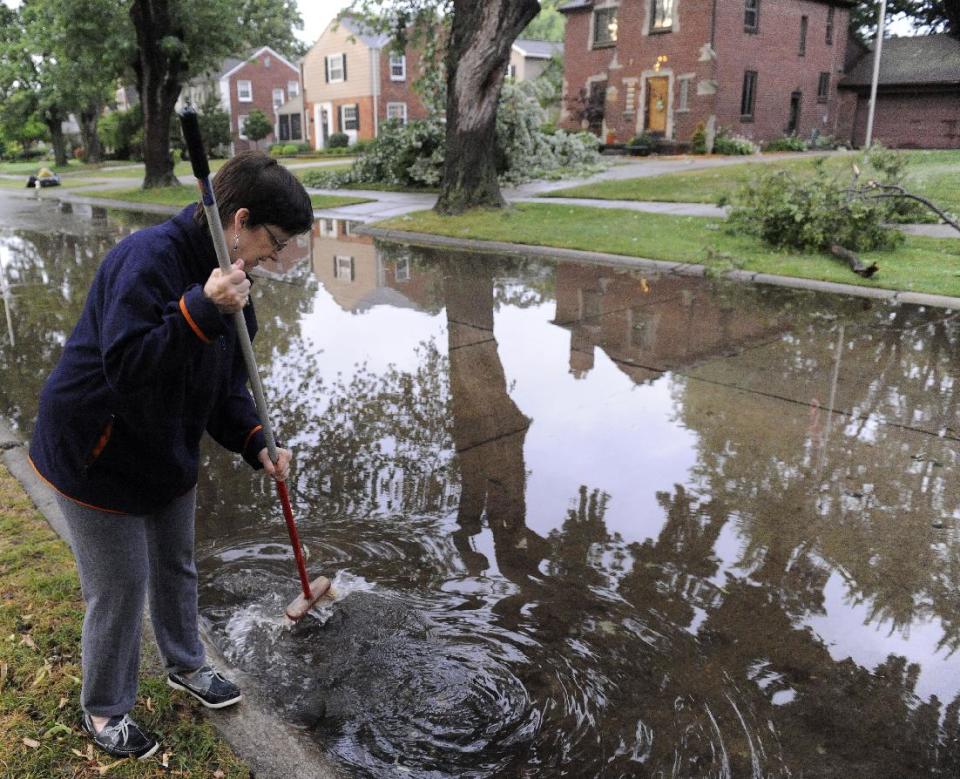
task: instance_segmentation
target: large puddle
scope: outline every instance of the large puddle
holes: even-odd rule
[[[311,574],[335,577],[336,598],[291,629],[279,615],[299,586],[272,486],[211,445],[199,488],[198,552],[203,580],[202,609],[211,634],[231,661],[259,680],[280,711],[358,777],[953,777],[960,769],[960,680],[954,652],[960,643],[960,498],[957,463],[960,333],[954,312],[600,267],[375,245],[343,222],[320,219],[311,235],[254,285],[261,330],[256,349],[275,424],[296,455],[291,491]],[[40,386],[70,332],[99,259],[114,240],[149,218],[0,199],[3,316],[0,320],[0,411],[28,436]]]

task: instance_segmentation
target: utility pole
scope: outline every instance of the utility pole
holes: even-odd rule
[[[885,23],[886,0],[881,0],[875,46],[871,87],[865,142],[865,148],[869,148],[872,144],[872,136],[876,104],[882,43]]]

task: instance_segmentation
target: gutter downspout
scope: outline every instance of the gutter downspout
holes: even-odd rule
[[[380,54],[381,50],[377,48],[370,48],[371,63],[373,106],[374,138],[379,137],[379,108],[380,62]]]

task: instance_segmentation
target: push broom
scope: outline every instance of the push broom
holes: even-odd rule
[[[210,179],[210,170],[195,110],[188,105],[180,115],[181,126],[192,167],[198,186],[219,266],[224,273],[230,273],[231,264],[214,191]],[[285,609],[286,616],[293,621],[301,620],[313,605],[330,590],[331,583],[327,577],[320,576],[312,581],[308,579],[302,549],[293,515],[285,482],[276,479],[276,487],[294,553],[302,591]],[[276,464],[278,458],[276,442],[269,419],[264,393],[242,309],[233,314],[238,338],[259,417],[261,421],[270,459]]]

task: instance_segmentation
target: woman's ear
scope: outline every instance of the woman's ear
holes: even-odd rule
[[[232,215],[232,225],[234,233],[238,233],[246,224],[249,218],[249,209],[245,208],[240,208]]]

